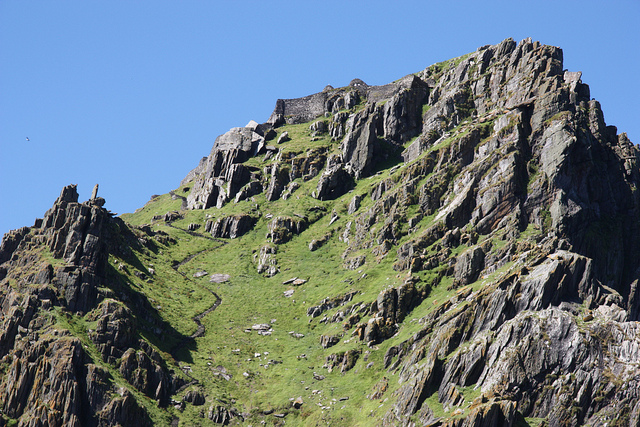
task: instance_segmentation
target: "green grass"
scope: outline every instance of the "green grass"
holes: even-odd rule
[[[179,211],[183,202],[179,199],[172,200],[172,196],[168,193],[156,197],[149,201],[141,208],[133,214],[129,214],[129,213],[121,215],[121,218],[131,225],[138,226],[138,225],[149,224],[152,222],[152,217],[156,215],[163,215],[168,212],[173,211]],[[176,193],[182,195],[183,192],[178,190]]]
[[[184,216],[170,225],[152,218],[180,208],[182,201],[167,194],[155,198],[135,213],[121,216],[130,225],[151,224],[151,231],[166,233],[174,243],[162,243],[140,231],[138,236],[155,242],[151,248],[138,250],[131,259],[111,258],[114,268],[121,264],[127,267],[120,273],[127,286],[147,297],[160,317],[175,329],[174,335],[161,338],[145,331],[145,336],[165,352],[180,339],[195,332],[197,326],[191,319],[211,306],[215,300],[212,291],[222,299],[218,308],[201,320],[207,331],[177,355],[177,364],[190,367],[207,399],[203,408],[188,404],[179,416],[181,425],[201,425],[200,411],[222,401],[250,415],[246,423],[274,422],[274,417],[261,415],[264,410],[287,412],[286,425],[370,425],[373,419],[381,419],[395,401],[394,393],[400,386],[397,373],[383,370],[383,355],[392,346],[402,344],[423,328],[420,321],[460,292],[475,292],[491,285],[510,270],[511,264],[461,289],[449,289],[454,279],[445,275],[446,263],[414,274],[419,280],[417,287],[430,289],[427,297],[408,314],[396,335],[370,348],[351,335],[354,329],[344,330],[342,323],[320,323],[323,316],[329,318],[349,305],[374,302],[382,289],[400,286],[410,274],[393,270],[396,251],[399,246],[418,237],[435,224],[436,212],[422,218],[413,231],[405,223],[419,213],[418,196],[396,205],[395,211],[400,219],[399,237],[386,256],[377,258],[372,252],[376,236],[388,214],[384,209],[362,242],[346,244],[340,237],[347,224],[367,215],[367,211],[380,207],[386,197],[395,192],[399,194],[417,171],[424,171],[415,184],[416,195],[425,185],[441,185],[454,179],[462,170],[449,161],[450,147],[474,129],[479,129],[481,139],[490,137],[493,121],[474,127],[468,120],[448,131],[452,134],[428,149],[412,162],[405,165],[392,155],[387,163],[380,165],[373,176],[357,181],[354,190],[332,201],[320,201],[310,196],[316,190],[319,177],[307,181],[297,180],[300,186],[289,199],[267,202],[264,193],[239,203],[228,202],[224,207],[180,212]],[[339,145],[325,134],[312,141],[308,123],[278,127],[276,139],[286,130],[292,139],[276,146],[281,153],[267,160],[260,156],[250,159],[245,165],[261,169],[281,158],[289,159],[313,154],[327,156],[339,152]],[[270,279],[258,273],[255,257],[266,242],[269,217],[305,215],[309,226],[288,242],[278,245],[275,257],[280,272]],[[237,239],[209,239],[203,229],[207,221],[247,212],[257,219],[254,229]],[[351,350],[362,351],[353,369],[343,374],[337,369],[329,373],[323,366],[328,355]],[[346,306],[333,308],[314,320],[306,315],[307,309],[325,299],[352,291],[358,292]],[[371,401],[365,396],[384,375],[389,379],[389,389],[381,400]],[[366,263],[354,271],[343,269],[343,257],[366,255]],[[387,179],[393,187],[380,200],[374,202],[370,196],[372,189]],[[338,345],[323,350],[319,344],[320,335],[343,335]],[[274,333],[262,337],[250,328],[255,323],[271,323]],[[363,196],[360,208],[353,216],[346,213],[349,202],[355,194]],[[459,390],[465,398],[464,409],[479,395],[479,390],[466,387]],[[329,234],[329,241],[314,252],[308,251],[309,242]],[[230,281],[220,284],[208,282],[208,276],[214,273],[230,274]],[[435,73],[457,66],[465,57],[435,65]],[[426,402],[437,414],[443,411],[434,394]],[[281,283],[293,277],[307,279],[305,284],[295,287]],[[291,399],[300,396],[305,402],[301,410],[291,410]],[[498,249],[508,243],[491,234],[492,245]],[[451,249],[450,258],[458,256],[468,246],[459,246]],[[196,234],[184,232],[191,223],[201,224]],[[437,253],[437,242],[424,249],[427,256]],[[436,173],[432,170],[441,157],[447,165]],[[186,197],[191,183],[176,190],[176,194]],[[231,377],[228,381],[217,374],[221,365]],[[520,237],[527,238],[538,230],[526,229]],[[331,214],[335,210],[340,218],[329,226]],[[197,271],[206,271],[208,275],[198,278],[192,277]],[[326,376],[322,381],[314,379],[313,372]],[[445,187],[443,197],[451,196],[451,188]],[[289,332],[305,334],[303,338],[294,338]],[[283,295],[286,290],[295,291],[289,299]],[[140,278],[135,271],[145,272],[147,279]],[[388,167],[402,165],[392,172]],[[337,401],[348,395],[350,400]]]
[[[311,207],[331,204],[308,197],[308,193],[315,187],[314,183],[302,183],[298,198],[270,203],[256,200],[262,215],[251,232],[237,239],[227,240],[224,245],[202,238],[194,238],[181,231],[160,223],[153,226],[153,230],[162,230],[177,241],[174,245],[160,246],[157,252],[139,253],[138,257],[145,266],[153,265],[156,272],[149,283],[131,274],[125,275],[134,287],[154,301],[160,315],[184,335],[196,329],[190,318],[211,303],[210,290],[219,295],[223,301],[216,310],[202,320],[208,332],[190,348],[190,354],[184,356],[212,402],[217,397],[224,396],[242,403],[242,411],[253,413],[271,408],[282,410],[290,406],[290,398],[302,396],[306,403],[298,413],[291,413],[286,417],[287,424],[306,425],[322,422],[347,423],[351,425],[368,425],[367,415],[378,410],[382,415],[388,409],[391,399],[383,404],[367,400],[360,391],[372,388],[382,373],[383,350],[371,350],[346,333],[338,346],[325,350],[319,346],[320,334],[341,332],[341,324],[319,324],[319,318],[310,322],[305,310],[328,296],[334,296],[353,290],[361,292],[348,304],[373,301],[382,287],[388,285],[398,286],[401,282],[397,272],[393,271],[391,256],[378,262],[368,255],[367,262],[360,270],[366,271],[368,277],[361,279],[362,273],[334,267],[342,264],[341,254],[346,247],[335,231],[328,244],[313,252],[308,249],[309,241],[344,226],[347,219],[344,211],[353,194],[345,195],[334,203],[344,217],[329,227],[330,209],[324,214],[310,212]],[[264,244],[268,225],[267,213],[278,215],[309,214],[310,227],[291,241],[278,247],[277,260],[281,272],[271,279],[258,275],[252,252]],[[368,362],[360,358],[353,370],[341,375],[337,370],[329,374],[322,366],[327,355],[350,349],[370,350],[368,360],[375,362],[366,381],[358,374]],[[225,216],[241,207],[231,203],[220,210],[183,212],[186,217],[172,224],[176,227],[185,227],[189,222],[202,221],[206,215]],[[150,214],[161,214],[167,207],[165,198],[161,197],[146,206],[146,211],[129,215],[126,220],[142,224]],[[197,279],[191,278],[199,270],[232,275],[228,283],[208,283],[207,276]],[[273,335],[265,337],[243,331],[256,323],[269,323],[275,318]],[[309,282],[296,288],[292,298],[285,298],[283,292],[291,287],[282,285],[282,281],[292,277],[303,277]],[[199,409],[188,405],[181,417],[183,425],[197,422]],[[213,376],[212,367],[224,366],[233,378],[229,381]],[[199,254],[179,268],[184,277],[168,266],[193,254]],[[269,352],[267,359],[283,361],[264,369],[265,356],[259,361],[254,354]],[[313,379],[313,372],[327,376],[322,382]],[[304,338],[298,339],[291,337],[290,330],[304,334]],[[331,400],[350,395],[349,400],[336,404]],[[333,409],[324,411],[316,405],[319,401]],[[322,397],[310,393],[315,389],[322,390]],[[248,379],[243,376],[244,371],[251,374]],[[325,313],[330,316],[339,309]],[[306,353],[306,359],[297,358]]]

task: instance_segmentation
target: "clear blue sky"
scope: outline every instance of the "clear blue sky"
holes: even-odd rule
[[[356,77],[370,84],[384,84],[438,62],[511,37],[518,41],[527,37],[564,48],[565,69],[583,72],[583,81],[591,86],[591,95],[602,103],[606,122],[628,133],[633,142],[640,143],[640,1],[390,1],[143,1],[48,1],[0,0],[0,233],[32,223],[50,207],[64,185],[77,183],[81,201],[89,198],[94,183],[100,183],[99,194],[107,199],[106,208],[118,213],[131,212],[145,203],[152,194],[161,194],[178,187],[180,180],[208,154],[217,135],[252,119],[262,123],[269,117],[277,98],[293,98],[321,91],[325,85],[343,86]]]

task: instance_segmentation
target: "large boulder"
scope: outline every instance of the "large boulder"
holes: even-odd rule
[[[473,282],[477,279],[478,275],[483,268],[485,255],[481,247],[478,246],[471,248],[464,252],[457,258],[454,270],[454,284],[458,286],[463,286]]]
[[[337,165],[332,167],[328,167],[320,176],[315,194],[315,197],[320,200],[331,200],[341,196],[350,190],[354,184],[352,177],[349,174],[342,165]]]

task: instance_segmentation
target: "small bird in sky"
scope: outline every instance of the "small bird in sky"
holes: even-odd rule
[[[28,137],[26,137],[26,141],[30,141]]]

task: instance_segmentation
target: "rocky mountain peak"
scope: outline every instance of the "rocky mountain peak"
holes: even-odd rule
[[[353,425],[633,425],[639,425],[640,273],[640,149],[615,127],[606,125],[600,104],[592,98],[580,72],[564,70],[562,49],[532,41],[507,39],[380,86],[369,85],[359,79],[302,98],[278,100],[266,123],[251,122],[217,137],[209,154],[186,176],[178,189],[152,199],[135,213],[113,218],[96,192],[81,204],[75,186],[67,186],[41,221],[5,235],[0,248],[0,372],[6,372],[0,386],[3,415],[24,425],[36,425],[49,417],[67,425],[267,423]],[[62,370],[64,379],[42,392],[37,386]]]

